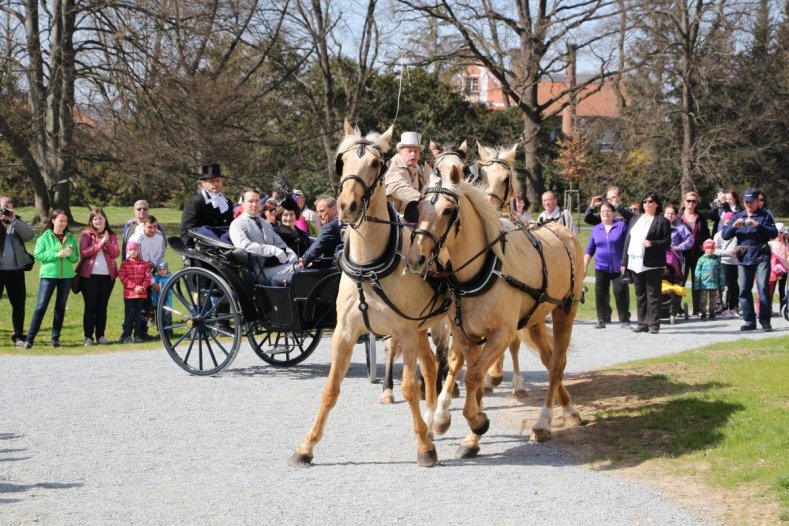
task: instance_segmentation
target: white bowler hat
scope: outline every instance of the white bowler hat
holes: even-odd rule
[[[421,149],[421,135],[417,132],[412,132],[403,132],[401,135],[401,139],[399,143],[398,142],[395,149],[399,151],[402,147],[407,146],[413,146]]]

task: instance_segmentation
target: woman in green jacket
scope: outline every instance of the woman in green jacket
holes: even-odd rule
[[[68,217],[63,210],[57,209],[50,214],[50,218],[43,233],[36,241],[34,256],[40,263],[40,283],[37,303],[24,345],[25,350],[31,348],[36,335],[40,327],[53,293],[57,291],[51,342],[51,347],[60,347],[59,339],[64,319],[66,304],[69,294],[72,280],[75,276],[75,265],[79,259],[79,249],[76,239],[68,229]]]

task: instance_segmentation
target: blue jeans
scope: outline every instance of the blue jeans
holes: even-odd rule
[[[72,278],[61,279],[57,278],[41,278],[39,284],[38,299],[27,335],[25,339],[28,343],[32,344],[39,330],[53,293],[57,290],[54,312],[54,316],[51,339],[54,341],[59,340],[61,331],[63,324],[66,305],[69,296]]]
[[[769,325],[771,316],[771,306],[769,288],[770,260],[751,265],[738,265],[738,283],[740,291],[739,298],[742,316],[746,325],[752,326],[756,326],[756,317],[754,306],[752,291],[754,280],[756,281],[757,289],[759,300],[759,322],[763,325]]]

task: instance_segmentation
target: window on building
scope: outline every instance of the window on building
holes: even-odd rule
[[[472,94],[479,94],[479,77],[468,77],[466,80],[466,89],[467,93]]]

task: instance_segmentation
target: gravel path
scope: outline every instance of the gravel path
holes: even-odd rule
[[[329,362],[329,339],[305,363],[289,369],[275,369],[262,363],[245,347],[231,369],[215,378],[192,377],[180,370],[162,350],[77,357],[0,357],[0,524],[306,524],[447,523],[514,524],[544,522],[551,524],[709,524],[708,520],[678,507],[646,487],[577,465],[555,444],[532,444],[510,417],[520,404],[505,393],[504,385],[485,402],[493,424],[482,442],[482,456],[472,461],[454,460],[454,451],[467,430],[456,400],[453,406],[454,421],[449,433],[435,441],[441,466],[431,469],[418,469],[409,413],[403,402],[387,407],[378,405],[379,386],[367,381],[362,347],[358,345],[349,374],[311,468],[289,468],[286,461],[313,421]],[[591,322],[577,322],[567,370],[574,373],[625,361],[679,351],[706,343],[741,338],[738,319],[665,326],[659,335],[635,334],[615,326],[595,331]],[[545,373],[534,355],[523,352],[521,362],[529,390],[544,385]],[[785,320],[774,320],[775,335],[789,333]],[[746,334],[747,339],[768,336],[760,331]]]

